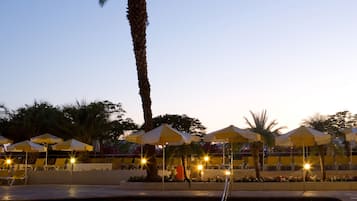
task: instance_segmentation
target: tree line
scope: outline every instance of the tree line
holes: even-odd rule
[[[93,144],[93,141],[99,141],[101,145],[105,143],[116,143],[124,133],[126,131],[132,131],[143,130],[144,125],[137,124],[132,119],[125,116],[126,113],[121,104],[106,100],[104,101],[95,101],[90,103],[82,102],[77,102],[73,104],[61,106],[54,106],[47,102],[35,102],[31,105],[26,105],[15,110],[9,110],[5,105],[0,105],[0,134],[13,140],[16,142],[30,139],[32,137],[46,133],[50,133],[64,139],[75,138],[89,144]],[[200,135],[204,134],[206,128],[198,119],[190,117],[186,115],[168,114],[153,117],[153,126],[157,127],[164,123],[170,124],[176,129],[180,131],[192,134]]]

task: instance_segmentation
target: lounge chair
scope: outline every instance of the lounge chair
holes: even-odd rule
[[[26,184],[27,183],[27,179],[25,175],[25,170],[15,170],[12,175],[10,180],[9,185],[13,185],[14,183],[18,181],[23,182],[23,184]]]
[[[56,158],[55,165],[54,163],[54,168],[57,170],[62,170],[66,169],[66,165],[67,159],[65,158]]]
[[[35,163],[33,167],[33,170],[44,170],[45,160],[45,158],[37,158]]]
[[[0,177],[1,183],[5,183],[4,182],[9,185],[13,185],[16,181],[23,181],[24,185],[25,183],[26,185],[27,179],[25,175],[25,170],[16,170],[13,172],[12,172],[8,170],[0,170]]]

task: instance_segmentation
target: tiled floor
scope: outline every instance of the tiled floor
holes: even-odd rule
[[[126,190],[120,189],[120,186],[106,185],[27,185],[19,185],[15,186],[0,186],[0,200],[54,200],[77,199],[98,198],[98,200],[102,200],[106,198],[124,198],[140,196],[141,197],[166,197],[170,198],[177,197],[186,197],[204,198],[202,197],[218,198],[214,200],[219,200],[222,193],[221,191],[206,191],[202,190],[196,191],[174,191],[142,190],[144,191],[136,190]],[[239,198],[240,197],[267,197],[271,198],[278,197],[332,197],[337,198],[343,201],[353,201],[357,200],[357,191],[279,191],[233,191],[230,196]]]

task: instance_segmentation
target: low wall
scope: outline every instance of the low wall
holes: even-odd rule
[[[28,177],[29,175],[28,182],[30,184],[86,184],[109,185],[113,184],[114,185],[123,183],[128,181],[129,178],[133,176],[146,176],[146,170],[101,170],[79,171],[73,171],[73,172],[66,170],[59,171],[53,170],[47,171],[28,171]],[[268,177],[285,176],[285,177],[292,176],[302,176],[302,171],[261,171],[262,176]],[[218,176],[224,179],[224,172],[221,170],[205,170],[203,176],[203,180],[206,180],[208,178],[214,178]],[[348,175],[349,176],[357,176],[357,171],[327,171],[327,176],[330,177],[336,176],[341,177]],[[243,177],[255,177],[255,173],[254,170],[235,170],[234,174],[235,180]],[[292,185],[301,185],[302,182],[298,183],[290,182],[284,182],[278,183],[277,181],[277,185],[287,186]],[[313,186],[322,182],[313,182],[310,184],[306,181],[306,185],[311,185],[311,188],[316,188]],[[261,187],[264,188],[269,188],[269,185]],[[345,182],[348,184],[355,183],[353,182]],[[263,183],[260,184],[264,186],[267,182]],[[336,182],[337,184],[341,184],[341,182]],[[162,171],[159,171],[160,176]],[[310,173],[315,175],[315,172]],[[197,183],[203,183],[201,182],[194,182]],[[215,183],[213,182],[206,182],[209,183]],[[316,174],[320,174],[318,171]]]
[[[294,171],[262,171],[260,172],[262,177],[276,177],[280,176],[289,177],[302,177],[303,173],[302,170],[298,170]],[[327,170],[326,173],[327,178],[334,177],[357,177],[357,170]],[[233,175],[235,179],[240,179],[244,177],[255,177],[255,170],[253,169],[241,169],[237,170],[234,170],[234,174]],[[224,170],[208,169],[203,171],[203,179],[214,178],[218,176],[219,177],[224,178]],[[321,178],[321,172],[318,170],[314,170],[309,172],[311,176],[315,175],[319,178]]]
[[[77,163],[72,167],[74,167],[73,171],[81,171],[98,170],[112,170],[112,163]],[[66,166],[70,166],[70,163],[69,165]]]
[[[52,170],[47,171],[28,171],[28,184],[81,184],[96,185],[94,184],[101,185],[114,185],[122,183],[127,181],[132,176],[142,176],[146,175],[146,172],[141,170],[101,170],[79,171],[73,171],[73,172],[66,170],[58,170],[60,171]]]
[[[231,187],[232,191],[267,191],[271,190],[290,191],[328,191],[332,190],[335,191],[342,190],[347,191],[345,190],[353,191],[357,190],[357,182],[293,182],[250,182],[248,183],[242,182],[238,183],[233,183]],[[163,184],[161,183],[153,183],[131,182],[123,183],[117,188],[123,189],[132,190],[163,190],[161,189],[170,190],[209,190],[222,191],[224,188],[224,183],[208,182],[194,182],[190,185],[186,182],[167,182]]]

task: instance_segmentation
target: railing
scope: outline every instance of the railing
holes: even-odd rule
[[[230,190],[230,185],[231,181],[230,179],[230,175],[226,175],[224,190],[222,196],[221,201],[226,201],[228,197]]]

